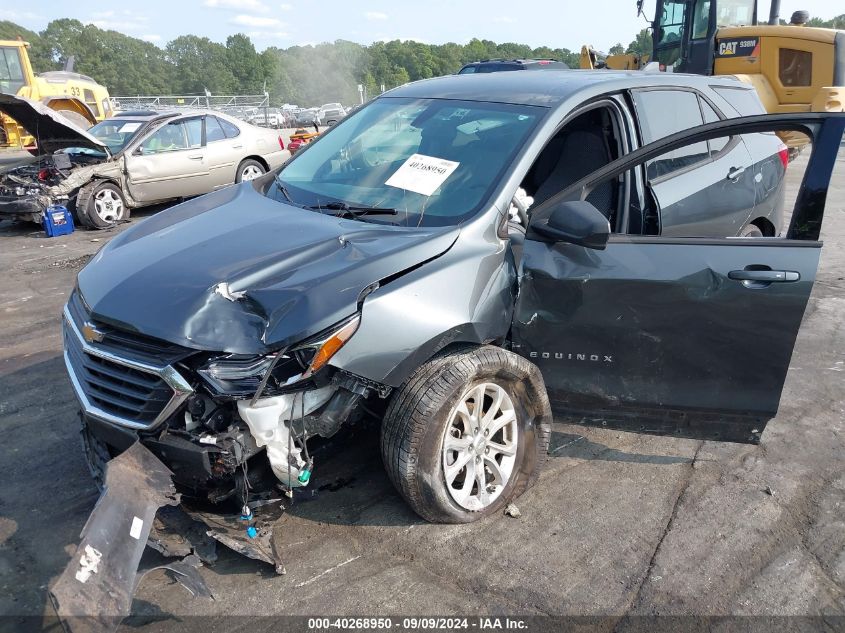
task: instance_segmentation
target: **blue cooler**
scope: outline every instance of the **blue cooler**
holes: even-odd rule
[[[49,237],[54,237],[69,234],[74,231],[74,224],[72,214],[64,205],[52,205],[46,209],[43,216],[42,223],[45,233]]]

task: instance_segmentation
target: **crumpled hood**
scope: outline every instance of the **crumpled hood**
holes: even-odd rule
[[[24,98],[0,93],[0,111],[13,119],[22,126],[36,139],[40,151],[44,153],[50,153],[70,147],[83,147],[105,152],[109,154],[107,147],[103,143],[87,132],[72,123],[56,111],[41,103]]]
[[[454,227],[408,229],[339,218],[277,202],[258,193],[249,182],[197,198],[157,214],[110,241],[79,274],[77,285],[96,320],[195,349],[255,355],[306,339],[356,312],[361,292],[370,285],[442,254],[455,242],[460,228]]]

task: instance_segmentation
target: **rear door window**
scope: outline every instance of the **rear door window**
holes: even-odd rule
[[[213,116],[208,116],[206,119],[206,141],[209,143],[221,140],[225,140],[226,136],[218,119]]]
[[[703,116],[704,123],[712,123],[721,120],[721,118],[711,105],[705,99],[700,99],[700,104]],[[724,149],[729,142],[731,140],[727,137],[716,138],[708,141],[711,157]]]
[[[240,130],[237,126],[223,118],[219,118],[218,120],[227,138],[232,138],[236,137],[240,134]]]
[[[647,144],[678,132],[699,126],[704,123],[696,92],[681,90],[653,90],[635,91],[634,96],[643,142]],[[699,142],[675,150],[647,163],[647,175],[650,180],[666,177],[674,173],[692,166],[709,158],[709,150],[707,142]]]
[[[742,87],[733,88],[721,86],[710,86],[714,91],[727,102],[728,105],[735,111],[735,115],[726,112],[729,117],[736,116],[750,116],[760,114],[765,114],[766,112],[755,91]]]

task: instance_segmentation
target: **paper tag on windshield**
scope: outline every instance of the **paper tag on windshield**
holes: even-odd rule
[[[412,154],[386,182],[386,185],[415,192],[427,196],[432,195],[455,170],[461,163],[419,154]]]
[[[118,131],[120,133],[130,133],[135,131],[141,126],[141,122],[129,122],[121,126]]]

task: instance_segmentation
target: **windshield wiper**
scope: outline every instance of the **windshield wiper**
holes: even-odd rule
[[[371,207],[350,205],[342,201],[332,201],[322,205],[315,205],[308,207],[317,210],[325,209],[339,212],[335,214],[338,217],[348,217],[355,218],[366,215],[395,215],[398,213],[396,209],[390,208]]]
[[[275,183],[280,191],[288,202],[296,206],[303,206],[293,201],[284,183],[280,178],[279,174],[275,174],[274,179]]]

